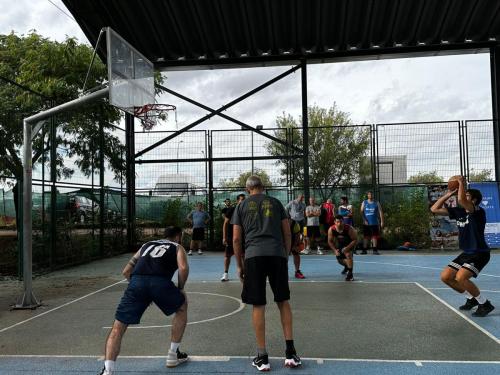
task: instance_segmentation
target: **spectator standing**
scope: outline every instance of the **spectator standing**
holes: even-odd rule
[[[362,254],[367,254],[368,245],[371,244],[374,255],[380,255],[378,248],[378,242],[380,238],[380,232],[384,225],[384,220],[382,208],[378,201],[374,200],[372,191],[367,191],[367,199],[362,202],[360,210],[363,218],[363,247]]]
[[[305,211],[305,215],[307,218],[307,229],[308,245],[305,250],[308,254],[311,249],[316,245],[316,241],[320,239],[320,225],[319,221],[321,213],[321,208],[318,204],[317,206],[314,197],[309,197],[309,206],[306,207]],[[318,255],[324,255],[319,245],[318,244],[316,250]]]
[[[201,255],[203,254],[202,248],[205,237],[205,230],[210,220],[210,216],[207,212],[203,210],[203,203],[198,202],[195,210],[191,211],[188,215],[187,218],[191,225],[193,229],[192,234],[192,239],[190,243],[190,247],[188,255],[192,255],[194,250],[198,249],[198,254]]]
[[[304,199],[304,194],[299,194],[297,198],[289,202],[285,207],[289,217],[290,221],[290,226],[292,239],[292,243],[291,252],[294,260],[295,272],[295,278],[301,279],[305,278],[300,269],[301,261],[299,251],[299,245],[302,240],[302,237],[305,224],[305,209],[306,207],[303,201]],[[297,226],[300,227],[298,231],[295,230]]]

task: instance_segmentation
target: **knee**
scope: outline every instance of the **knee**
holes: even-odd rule
[[[455,275],[452,274],[448,272],[444,271],[441,274],[441,281],[446,284],[448,284],[452,283],[455,279]]]

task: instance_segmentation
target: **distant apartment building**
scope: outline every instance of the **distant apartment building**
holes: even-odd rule
[[[376,163],[377,179],[379,184],[402,184],[407,183],[407,159],[406,155],[391,155],[389,156],[379,156]]]

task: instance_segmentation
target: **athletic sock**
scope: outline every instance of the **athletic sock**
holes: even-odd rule
[[[105,360],[104,365],[106,370],[110,372],[113,372],[115,368],[115,361],[109,360]]]
[[[266,349],[265,347],[263,348],[257,348],[257,355],[260,357],[264,355],[267,355],[268,354]]]
[[[180,343],[172,342],[171,341],[170,351],[175,352],[177,351],[180,345]]]
[[[291,354],[295,354],[296,353],[294,345],[294,340],[286,340],[286,352]]]
[[[483,304],[487,301],[486,300],[480,293],[478,296],[474,297],[478,302],[479,304]]]
[[[468,291],[463,291],[465,292],[461,293],[465,295],[467,299],[471,299],[474,298]]]

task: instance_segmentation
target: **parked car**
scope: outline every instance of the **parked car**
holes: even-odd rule
[[[71,217],[75,219],[75,222],[82,224],[92,219],[94,214],[94,217],[98,215],[100,209],[99,204],[88,198],[83,196],[75,195],[69,196],[69,208]]]

